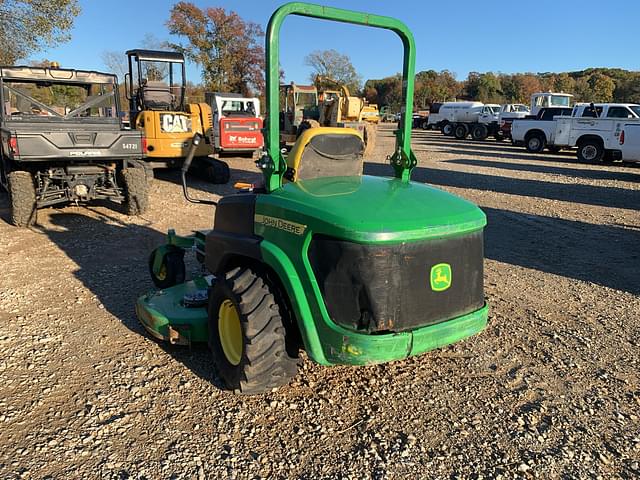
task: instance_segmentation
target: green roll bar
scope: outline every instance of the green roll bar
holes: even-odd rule
[[[265,185],[268,193],[281,187],[283,176],[286,170],[286,163],[280,151],[279,96],[280,67],[279,60],[279,34],[282,23],[288,15],[304,16],[385,29],[393,31],[401,38],[404,47],[403,70],[403,94],[405,98],[404,113],[402,117],[402,127],[396,131],[396,141],[395,150],[390,159],[396,177],[408,182],[417,161],[410,147],[413,107],[415,64],[415,43],[412,33],[404,23],[393,18],[300,2],[292,2],[281,6],[271,15],[266,34],[266,89],[268,114],[266,124],[266,156],[259,162],[265,177]]]

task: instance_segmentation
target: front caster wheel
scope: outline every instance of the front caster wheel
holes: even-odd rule
[[[149,271],[153,282],[158,288],[165,289],[184,282],[186,274],[186,270],[184,260],[184,250],[173,245],[169,245],[164,253],[160,261],[160,265],[156,272],[154,270],[155,256],[160,254],[157,249],[152,252],[148,261]]]

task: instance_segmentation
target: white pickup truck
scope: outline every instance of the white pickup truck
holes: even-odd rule
[[[510,126],[509,132],[513,145],[523,145],[531,153],[541,153],[546,147],[553,151],[558,149],[554,147],[553,140],[555,135],[557,119],[564,115],[569,118],[573,110],[569,107],[556,107],[546,107],[539,109],[534,117],[526,117],[522,119],[514,119]]]
[[[640,122],[640,105],[632,104],[612,103],[604,104],[583,103],[573,106],[570,117],[566,115],[565,109],[551,118],[547,118],[555,111],[551,108],[544,108],[538,112],[536,119],[515,120],[512,125],[512,140],[514,144],[523,144],[530,153],[541,153],[545,147],[552,151],[558,151],[563,148],[570,148],[577,147],[577,155],[579,160],[587,162],[595,162],[620,158],[619,137],[621,130],[626,123]]]
[[[556,130],[552,139],[553,144],[558,148],[577,147],[577,156],[580,161],[593,162],[612,160],[621,158],[621,152],[619,138],[622,130],[626,124],[633,124],[640,121],[640,104],[612,103],[592,104],[579,104],[575,106],[571,118],[558,118],[556,122]]]
[[[619,146],[621,154],[621,160],[624,162],[629,162],[640,163],[640,122],[636,123],[626,123],[623,128],[619,136]]]
[[[511,127],[514,120],[523,118],[530,119],[534,119],[538,117],[540,111],[543,109],[547,110],[548,117],[550,109],[555,108],[565,109],[563,108],[570,108],[573,95],[565,93],[545,92],[538,92],[531,95],[530,102],[530,108],[527,108],[527,112],[523,114],[523,109],[516,110],[516,113],[501,115],[499,122],[499,128],[504,138],[512,139]]]

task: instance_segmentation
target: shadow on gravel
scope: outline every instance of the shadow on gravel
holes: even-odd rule
[[[448,148],[444,153],[454,154],[477,157],[492,157],[516,160],[521,160],[529,162],[549,161],[578,163],[575,154],[567,158],[562,158],[562,154],[553,154],[547,153],[539,154],[517,153],[511,153],[512,151],[503,152],[480,150],[461,149],[457,145],[452,148]],[[436,150],[434,153],[438,153]],[[515,152],[520,152],[519,150]]]
[[[9,197],[6,191],[5,191],[0,188],[0,219],[6,223],[10,225],[10,208]]]
[[[164,242],[164,234],[146,226],[126,223],[112,217],[103,215],[98,219],[75,213],[51,213],[50,220],[55,228],[35,227],[42,233],[46,235],[78,265],[74,274],[97,298],[107,311],[117,318],[130,330],[154,341],[137,320],[134,309],[136,299],[141,295],[153,289],[147,268],[148,257],[152,249]],[[209,381],[217,386],[221,385],[214,375],[206,345],[196,345],[191,349],[156,341],[161,348],[200,377]],[[102,332],[95,332],[98,337]]]
[[[516,171],[525,171],[539,173],[560,175],[595,180],[612,180],[617,181],[640,182],[640,169],[637,169],[637,173],[626,171],[609,171],[603,170],[581,169],[555,166],[543,164],[524,164],[485,160],[465,159],[457,159],[453,160],[445,160],[444,163],[493,168]]]
[[[636,210],[640,210],[640,191],[614,187],[604,187],[580,184],[569,184],[505,177],[421,167],[416,167],[413,172],[412,179],[416,181],[437,185],[458,188],[464,188],[489,191],[535,198],[543,198],[582,204]],[[365,163],[365,173],[372,175],[389,175],[387,165],[372,163]]]
[[[233,162],[228,162],[230,166],[230,181],[226,184],[214,184],[193,173],[189,173],[187,177],[187,181],[190,191],[198,192],[215,195],[225,195],[231,193],[235,193],[234,185],[236,182],[251,183],[257,182],[263,178],[262,174],[257,171],[251,171],[233,167]],[[175,169],[156,169],[154,172],[155,179],[175,184],[181,186],[182,184],[180,171]]]
[[[485,230],[485,257],[498,261],[584,281],[640,295],[640,283],[638,282],[637,271],[640,264],[640,252],[637,247],[640,241],[640,230],[636,230],[607,225],[599,225],[544,216],[534,215],[491,208],[482,208],[488,218],[488,224]]]
[[[622,226],[601,225],[550,217],[482,207],[488,218],[488,225],[485,231],[485,256],[490,259],[592,283],[640,295],[640,284],[637,279],[637,272],[640,261],[640,252],[637,247],[640,242],[640,225],[626,227]],[[529,196],[546,196],[542,190],[548,187],[546,182],[527,181],[523,183],[506,178],[421,168],[415,168],[413,176],[414,180],[436,185],[443,185],[462,188],[489,190],[524,195],[519,190],[523,185],[531,189]],[[605,197],[615,201],[620,208],[639,208],[639,192],[628,191],[630,195]],[[375,175],[390,175],[387,165],[367,163],[365,167],[365,173]],[[575,198],[577,190],[570,190],[560,199],[578,202]],[[581,185],[566,185],[570,189],[574,187],[588,187]],[[586,190],[582,195],[599,190]],[[622,189],[601,188],[605,191]],[[534,190],[535,183],[541,185]]]

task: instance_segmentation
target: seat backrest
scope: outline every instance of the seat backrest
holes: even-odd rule
[[[287,157],[288,174],[287,179],[291,181],[302,180],[321,177],[344,176],[358,176],[363,174],[363,163],[364,143],[362,137],[355,129],[334,127],[316,127],[305,130],[297,140]]]
[[[154,109],[170,109],[173,102],[173,96],[171,93],[170,88],[165,82],[159,81],[148,81],[142,86],[143,90],[144,100],[147,108]]]

